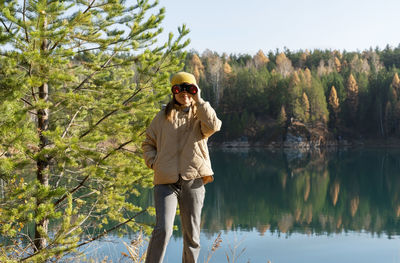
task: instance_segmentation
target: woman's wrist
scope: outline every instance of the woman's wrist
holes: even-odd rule
[[[195,98],[195,103],[198,105],[204,104],[206,102],[201,98],[197,98],[196,100]]]

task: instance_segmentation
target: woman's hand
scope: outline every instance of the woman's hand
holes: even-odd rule
[[[199,102],[203,101],[201,97],[201,91],[199,87],[197,86],[198,91],[197,92],[195,95],[191,95],[193,96],[193,99],[196,103]]]

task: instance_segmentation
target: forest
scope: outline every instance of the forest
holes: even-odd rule
[[[301,122],[307,127],[323,126],[335,138],[360,139],[383,139],[399,137],[400,103],[399,98],[400,80],[398,75],[400,64],[400,46],[394,47],[387,46],[382,51],[378,48],[354,52],[331,50],[304,50],[292,51],[287,49],[270,51],[266,54],[260,49],[254,56],[247,54],[219,54],[207,49],[201,54],[193,50],[186,56],[185,69],[195,75],[202,90],[203,95],[216,109],[223,122],[222,132],[214,137],[218,141],[236,140],[245,137],[252,141],[263,140],[279,140],[284,138],[287,129],[293,121]]]
[[[165,41],[160,41],[165,11],[156,1],[145,0],[131,1],[97,0],[59,1],[44,0],[32,1],[5,0],[0,3],[0,262],[54,262],[80,254],[81,249],[110,233],[122,235],[128,231],[150,233],[152,226],[137,219],[144,215],[154,216],[154,208],[131,201],[142,193],[143,188],[152,188],[152,171],[146,168],[140,148],[146,128],[170,94],[170,75],[183,69],[194,73],[205,97],[214,106],[223,122],[223,130],[212,138],[217,142],[241,139],[275,141],[283,140],[293,123],[301,123],[308,129],[321,127],[337,138],[367,138],[378,139],[395,138],[400,135],[400,114],[399,89],[400,47],[354,52],[323,50],[259,52],[254,56],[243,54],[218,54],[208,50],[200,54],[194,51],[187,52],[189,28],[182,24],[175,33],[170,32]]]

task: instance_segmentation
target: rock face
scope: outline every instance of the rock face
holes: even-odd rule
[[[349,145],[346,140],[341,139],[337,140],[328,130],[324,124],[317,125],[310,127],[301,122],[295,121],[290,124],[286,131],[275,129],[271,129],[268,135],[270,136],[260,137],[256,139],[250,136],[242,136],[236,140],[220,142],[209,141],[209,146],[216,146],[228,149],[241,149],[255,147],[266,147],[271,149],[282,148],[304,150],[304,151],[322,148],[332,147],[336,147],[340,145],[348,146]]]
[[[306,127],[307,126],[300,122],[294,122],[288,127],[287,131],[286,138],[283,143],[283,147],[288,148],[308,149],[315,148],[333,146],[338,146],[336,141],[323,125],[318,126],[310,128]]]

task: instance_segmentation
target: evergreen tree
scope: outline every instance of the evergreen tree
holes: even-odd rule
[[[310,119],[312,123],[313,124],[320,123],[324,125],[326,125],[328,121],[328,117],[329,113],[328,114],[327,100],[325,96],[324,90],[321,82],[320,79],[313,76],[311,81],[311,85],[308,92],[308,96],[310,107]]]
[[[159,108],[159,103],[169,92],[169,73],[179,70],[185,54],[181,51],[189,42],[180,43],[188,31],[184,26],[179,29],[179,35],[175,40],[171,33],[167,43],[157,46],[156,41],[162,30],[161,25],[165,10],[152,11],[158,5],[145,0],[140,0],[133,6],[124,1],[95,0],[91,1],[52,1],[48,0],[28,1],[7,0],[0,3],[0,46],[0,120],[0,179],[4,184],[0,201],[0,229],[3,241],[13,245],[1,247],[0,262],[29,259],[34,262],[60,259],[64,254],[97,239],[113,229],[109,224],[126,225],[135,230],[141,225],[135,222],[135,213],[141,213],[142,208],[127,201],[131,196],[140,194],[139,187],[151,186],[151,172],[145,167],[139,150],[145,128]],[[100,230],[102,234],[89,236],[83,230],[89,228]],[[34,224],[34,234],[23,226]]]
[[[385,108],[385,121],[384,119],[385,127],[385,135],[387,136],[391,134],[394,127],[393,122],[393,118],[392,114],[393,112],[392,105],[390,101],[388,101]]]

